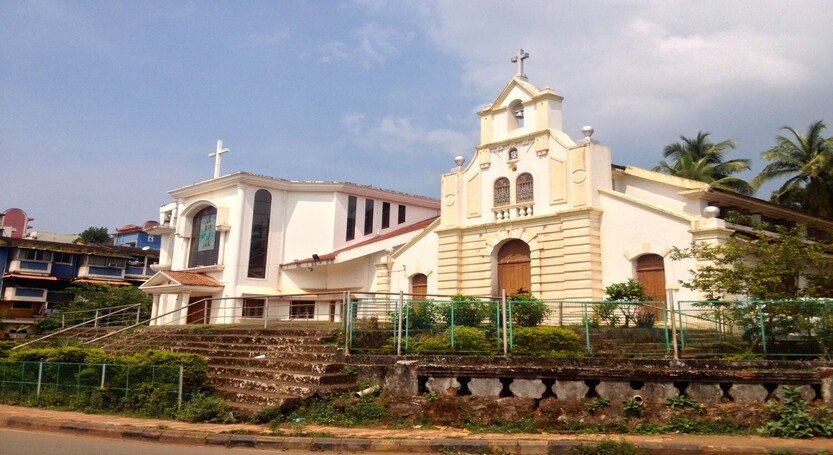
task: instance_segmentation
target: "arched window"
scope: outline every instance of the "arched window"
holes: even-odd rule
[[[252,228],[250,243],[248,270],[248,277],[253,278],[266,278],[266,263],[271,210],[271,194],[268,190],[260,189],[255,193],[253,209]]]
[[[534,201],[533,176],[528,173],[524,173],[519,175],[516,181],[516,203],[529,202]]]
[[[510,182],[508,178],[502,177],[495,181],[494,186],[494,205],[495,207],[507,205],[510,203]]]
[[[193,218],[192,237],[190,241],[190,251],[188,267],[194,267],[212,265],[217,265],[219,249],[219,237],[216,230],[216,225],[217,209],[213,207],[206,207],[198,212]]]
[[[427,275],[419,273],[412,276],[411,279],[411,291],[413,301],[425,300],[427,293]]]
[[[510,129],[519,128],[524,127],[524,107],[521,101],[516,99],[510,103],[509,107],[508,107],[510,123]]]

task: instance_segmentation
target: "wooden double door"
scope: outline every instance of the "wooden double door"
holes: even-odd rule
[[[531,271],[530,248],[524,241],[515,239],[506,243],[500,248],[497,258],[498,286],[498,293],[502,290],[506,291],[507,296],[511,296],[521,292],[531,292]]]
[[[212,300],[207,300],[202,303],[198,303],[190,305],[201,300],[210,298],[208,297],[192,297],[189,298],[189,304],[186,321],[187,324],[199,324],[210,323],[211,308]]]

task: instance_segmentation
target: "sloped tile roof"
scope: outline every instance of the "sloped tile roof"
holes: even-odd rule
[[[161,273],[184,286],[201,286],[220,287],[224,287],[224,285],[213,278],[200,273],[179,271],[162,271]]]

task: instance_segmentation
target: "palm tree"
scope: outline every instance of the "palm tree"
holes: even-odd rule
[[[680,136],[681,141],[665,146],[663,156],[670,159],[670,163],[662,160],[654,170],[662,173],[705,182],[716,188],[729,190],[747,195],[754,194],[755,188],[744,180],[732,175],[750,169],[750,161],[746,159],[735,159],[724,162],[727,152],[736,148],[736,143],[732,140],[725,140],[714,144],[707,139],[710,133],[700,131],[695,138]]]
[[[833,137],[824,138],[823,133],[827,126],[820,120],[809,126],[805,135],[788,126],[780,128],[791,133],[791,137],[777,136],[775,146],[761,154],[769,162],[752,183],[757,187],[768,181],[779,178],[788,177],[779,189],[772,193],[771,201],[787,205],[794,205],[822,217],[833,218]]]

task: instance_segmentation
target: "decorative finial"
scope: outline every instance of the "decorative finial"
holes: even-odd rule
[[[581,131],[585,138],[589,140],[594,133],[594,129],[593,127],[588,125],[589,126],[586,126],[582,127]]]
[[[454,161],[457,166],[461,166],[464,164],[465,160],[465,159],[463,156],[459,155],[454,157]]]
[[[530,54],[519,48],[517,56],[512,57],[511,62],[517,64],[518,70],[516,76],[525,80],[528,79],[527,78],[524,72],[524,65],[523,61],[528,58],[529,58]]]
[[[720,214],[720,208],[715,206],[707,206],[703,211],[703,216],[708,219],[713,219],[719,216]]]
[[[222,140],[218,140],[217,145],[215,151],[209,154],[209,157],[215,157],[214,176],[215,179],[220,177],[221,173],[221,155],[224,153],[229,152],[229,148],[224,148]]]

